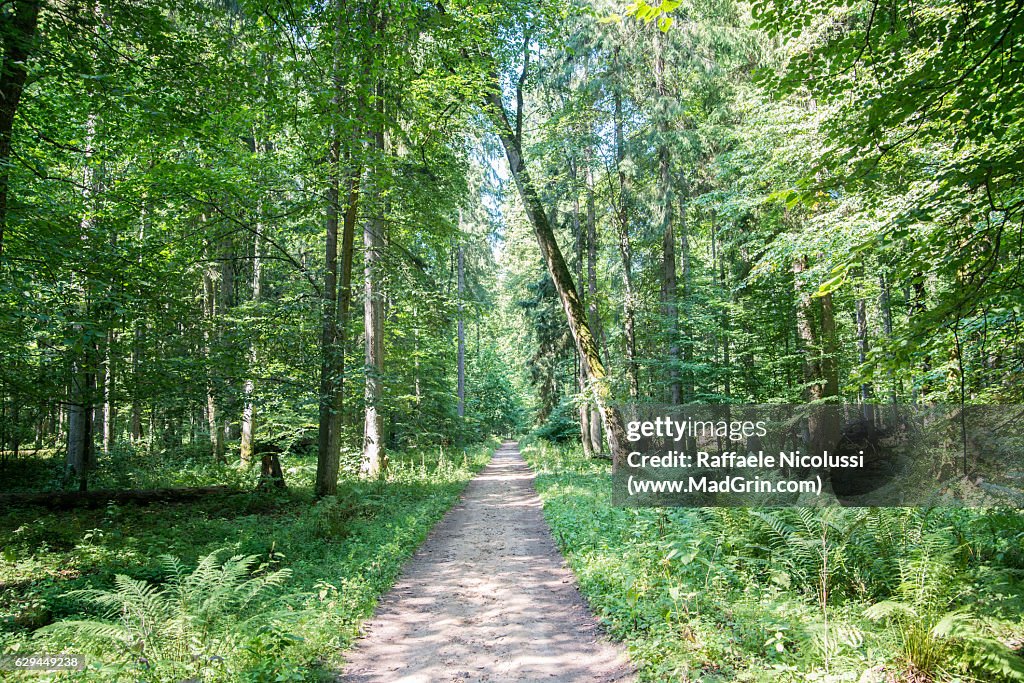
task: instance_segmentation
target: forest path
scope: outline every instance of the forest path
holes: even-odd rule
[[[506,442],[496,452],[491,462],[467,487],[460,502],[443,518],[407,565],[399,581],[382,600],[374,617],[366,623],[364,634],[349,653],[342,680],[354,683],[491,683],[511,681],[598,682],[632,680],[632,670],[624,651],[605,640],[578,592],[571,571],[565,567],[542,514],[540,500],[533,487],[534,474],[525,463],[515,442]]]

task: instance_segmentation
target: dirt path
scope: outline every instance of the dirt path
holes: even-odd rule
[[[496,452],[491,463],[469,484],[461,500],[432,531],[430,537],[405,567],[402,577],[382,600],[375,616],[366,624],[366,632],[350,653],[342,680],[354,683],[452,683],[524,681],[596,682],[632,680],[632,669],[622,649],[604,639],[593,616],[588,611],[549,533],[533,483],[533,476],[514,443],[506,443]]]

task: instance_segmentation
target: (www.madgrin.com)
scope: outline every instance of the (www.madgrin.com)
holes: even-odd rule
[[[811,493],[821,496],[822,482],[819,474],[814,479],[804,480],[785,480],[777,481],[765,480],[758,477],[751,479],[739,476],[728,476],[718,479],[706,477],[686,477],[685,479],[657,481],[630,476],[627,483],[628,495],[646,494],[752,493],[770,494],[775,493]]]

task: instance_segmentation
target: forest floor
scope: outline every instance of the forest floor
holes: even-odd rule
[[[399,581],[380,603],[376,615],[366,623],[364,634],[349,654],[342,680],[352,683],[442,681],[457,683],[512,681],[599,682],[632,680],[633,670],[623,649],[608,642],[579,594],[574,579],[550,535],[534,485],[534,475],[521,456],[516,443],[505,443],[495,454],[490,464],[469,484],[461,500],[432,531],[428,539],[406,566]]]

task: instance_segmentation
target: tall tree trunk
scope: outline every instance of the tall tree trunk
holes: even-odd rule
[[[691,265],[690,246],[687,219],[687,208],[681,195],[680,200],[680,252],[682,300],[688,303],[691,295]],[[693,332],[689,325],[684,322],[681,330],[683,339],[683,362],[684,366],[683,379],[683,403],[690,403],[694,401],[695,393],[695,375],[692,368],[694,348]],[[688,187],[684,176],[681,185],[684,189],[682,195],[688,193]],[[684,313],[683,320],[689,319]],[[694,450],[688,446],[688,450]]]
[[[365,384],[364,439],[360,471],[365,476],[372,478],[381,476],[386,468],[386,455],[384,451],[381,403],[383,395],[383,307],[384,295],[381,282],[381,263],[383,244],[384,219],[379,214],[383,212],[382,187],[386,150],[384,126],[384,101],[385,93],[383,80],[379,79],[377,85],[377,119],[373,139],[376,154],[373,175],[373,187],[370,193],[374,199],[375,215],[364,223],[364,298]]]
[[[667,355],[669,366],[669,402],[674,406],[680,404],[682,399],[679,372],[678,316],[677,293],[677,273],[673,219],[673,201],[670,175],[671,169],[671,151],[668,143],[669,127],[668,113],[664,110],[669,98],[665,81],[665,62],[663,54],[663,32],[654,31],[655,52],[654,63],[655,84],[659,99],[659,121],[658,126],[660,137],[658,149],[659,176],[658,181],[658,208],[660,229],[663,236],[663,273],[661,290],[663,313],[666,319]]]
[[[713,283],[723,300],[723,305],[720,313],[721,349],[721,364],[723,376],[723,395],[727,398],[731,396],[731,371],[729,321],[729,312],[726,301],[728,286],[725,264],[725,249],[719,240],[718,229],[715,212],[711,213],[711,250],[712,254],[711,265]]]
[[[730,288],[726,266],[725,250],[720,243],[719,247],[720,263],[720,283],[724,303],[721,315],[720,324],[722,332],[722,359],[724,396],[728,399],[732,397],[732,388],[731,384],[733,367],[730,354],[731,348],[730,312],[731,297]]]
[[[67,413],[67,444],[65,480],[77,479],[78,489],[84,492],[87,488],[88,469],[93,465],[93,437],[95,414],[95,375],[94,364],[99,357],[91,352],[95,345],[83,342],[81,351],[72,351],[69,381]],[[95,228],[94,218],[98,179],[92,162],[96,133],[97,117],[90,113],[86,122],[85,156],[82,174],[82,194],[84,214],[80,222],[80,236],[84,243],[94,238]],[[90,287],[87,276],[82,275],[80,284],[81,300],[79,314],[83,320],[89,320],[93,317],[90,308]],[[75,324],[72,329],[84,338],[84,327],[80,324]],[[72,279],[73,283],[80,278],[73,272]]]
[[[212,368],[212,336],[210,328],[216,324],[217,310],[217,299],[216,290],[212,268],[205,268],[203,272],[205,315],[208,322],[203,334],[204,338],[205,352],[208,364],[207,375],[207,419],[212,457],[218,461],[224,461],[225,449],[223,435],[218,418],[218,406]]]
[[[90,453],[93,438],[92,419],[93,413],[92,409],[88,374],[84,367],[88,361],[78,357],[71,365],[70,372],[69,393],[66,411],[67,417],[67,446],[65,476],[67,480],[77,482],[78,490],[87,491],[88,471],[92,459]]]
[[[910,315],[911,319],[915,316],[923,316],[927,310],[926,297],[925,274],[917,270],[912,280],[912,295],[910,299]],[[919,392],[915,387],[913,400],[916,404],[918,398],[922,401],[927,401],[932,388],[928,377],[932,369],[932,358],[930,353],[925,353],[921,362],[921,373],[923,377]]]
[[[220,247],[220,271],[219,286],[216,290],[218,301],[217,311],[219,317],[227,315],[236,304],[236,247],[235,238],[231,236],[222,241]],[[228,442],[239,437],[239,424],[235,421],[231,411],[225,408],[231,404],[226,400],[235,395],[230,387],[234,380],[230,377],[220,376],[222,404],[220,411],[222,435],[221,439],[225,449]],[[222,339],[223,332],[218,324],[215,335],[218,340]]]
[[[351,143],[345,151],[348,162],[348,199],[342,222],[340,280],[339,287],[338,241],[341,189],[340,185],[342,144],[341,123],[344,115],[342,97],[345,86],[342,79],[342,27],[349,14],[346,0],[336,0],[337,23],[334,41],[335,59],[333,67],[334,97],[332,101],[333,127],[329,153],[331,177],[327,193],[327,226],[325,284],[323,294],[321,392],[320,401],[318,463],[315,489],[318,496],[333,495],[336,491],[340,460],[345,382],[345,365],[348,342],[348,327],[352,295],[351,285],[354,247],[354,236],[360,191],[362,131],[358,125],[353,132]],[[364,71],[368,70],[371,62],[369,56],[363,63]],[[365,107],[365,102],[359,98],[359,104]]]
[[[594,337],[598,352],[604,347],[597,293],[597,259],[598,243],[596,221],[596,205],[594,187],[593,170],[591,164],[591,155],[588,151],[587,176],[587,231],[586,235],[587,257],[587,275],[586,279],[587,303],[587,320]],[[595,456],[603,452],[603,438],[600,413],[595,402],[590,402],[588,422],[590,430],[589,435],[591,452]],[[585,378],[586,366],[581,357]],[[581,289],[583,284],[581,279]]]
[[[797,331],[804,355],[804,369],[805,397],[808,402],[820,404],[838,396],[838,375],[835,357],[836,348],[835,327],[831,296],[813,297],[800,291],[799,275],[807,270],[807,258],[802,256],[794,259],[793,270],[798,291],[797,316]],[[812,410],[808,425],[810,436],[809,446],[813,455],[833,445],[838,436],[839,427],[836,410]]]
[[[111,328],[107,333],[105,345],[103,388],[103,424],[102,441],[104,454],[109,454],[114,446],[116,437],[115,372],[115,360],[116,356],[114,347],[116,339],[115,331]]]
[[[882,317],[883,329],[887,343],[892,343],[893,331],[892,312],[890,286],[884,272],[879,275],[880,292],[879,301],[879,306]],[[889,402],[891,403],[894,414],[897,408],[898,394],[896,381],[894,372],[890,369],[889,373],[890,389]],[[889,356],[891,359],[891,352]]]
[[[249,369],[243,391],[243,407],[241,425],[240,458],[243,467],[248,467],[251,463],[253,455],[254,437],[254,402],[255,384],[254,375],[257,371],[258,351],[255,334],[250,340],[249,355]],[[261,301],[262,289],[262,231],[264,227],[258,217],[253,238],[253,247],[251,301],[257,309]],[[257,209],[258,214],[263,213],[261,204]],[[257,147],[253,153],[260,152]]]
[[[828,397],[835,397],[839,395],[838,363],[838,345],[836,335],[833,298],[831,293],[819,297],[820,335],[817,342],[822,354],[821,365],[823,384],[823,396]]]
[[[623,267],[624,323],[626,366],[626,375],[630,396],[634,401],[639,398],[639,375],[636,356],[635,312],[637,302],[634,288],[632,266],[632,251],[629,232],[629,199],[630,183],[625,170],[625,155],[624,125],[621,95],[616,87],[613,97],[614,107],[615,149],[619,186],[619,192],[617,212],[618,244]]]
[[[464,252],[461,242],[458,246],[457,259],[458,276],[457,291],[457,375],[457,413],[459,418],[463,418],[465,414],[465,339],[463,298],[464,294]]]
[[[43,0],[13,0],[13,15],[4,20],[3,50],[3,61],[0,67],[0,258],[3,254],[4,240],[9,212],[9,192],[12,145],[14,123],[27,76],[27,66],[32,50],[38,23],[38,15]]]
[[[524,161],[520,138],[514,133],[503,105],[498,78],[494,77],[483,103],[501,141],[528,218],[533,226],[541,253],[560,299],[570,330],[579,352],[586,365],[590,386],[601,413],[611,450],[614,465],[624,460],[628,452],[625,426],[621,415],[611,402],[612,396],[605,368],[600,358],[596,341],[586,318],[586,313],[549,221]]]
[[[336,333],[335,364],[336,383],[331,410],[328,449],[335,459],[340,459],[346,382],[346,357],[348,350],[350,313],[352,297],[352,278],[355,229],[358,215],[359,183],[361,168],[350,148],[348,156],[350,162],[348,188],[348,199],[342,223],[340,278],[338,293],[338,317]],[[359,144],[359,135],[358,131],[353,138],[353,148]]]
[[[337,480],[341,454],[333,446],[332,434],[335,423],[333,416],[338,389],[337,366],[338,289],[337,285],[338,267],[338,240],[340,189],[339,171],[341,150],[340,134],[336,129],[330,143],[329,153],[330,175],[326,196],[326,230],[324,282],[322,292],[321,327],[321,363],[319,409],[318,455],[315,492],[318,497],[334,495],[337,489]],[[335,115],[340,115],[341,82],[335,82]]]
[[[855,300],[855,319],[857,330],[857,339],[858,357],[860,364],[866,363],[869,350],[869,338],[867,314],[866,300],[861,296]],[[862,416],[867,424],[874,425],[874,416],[872,408],[869,402],[873,393],[871,383],[865,382],[860,385],[860,399],[862,403]],[[862,271],[858,275],[863,276]]]
[[[134,328],[130,363],[132,375],[132,394],[130,428],[132,442],[136,444],[142,440],[142,404],[141,395],[140,360],[143,338],[142,328],[143,322],[136,320]]]
[[[804,359],[803,363],[806,401],[817,401],[824,397],[820,354],[820,350],[816,347],[814,325],[815,325],[813,300],[811,296],[802,292],[799,281],[799,276],[807,270],[807,258],[801,255],[793,261],[793,270],[797,292],[797,336],[801,344]]]
[[[578,168],[571,155],[568,155],[567,162],[570,170],[572,190],[574,199],[573,228],[573,234],[575,251],[576,273],[576,281],[580,283],[581,302],[585,307],[587,303],[583,285],[585,276],[584,245],[586,238],[580,219],[581,209],[579,199],[579,190],[577,185],[578,175]],[[579,417],[581,444],[584,456],[591,459],[595,454],[592,447],[590,417],[590,401],[579,400]],[[586,368],[577,350],[574,349],[574,366],[577,383],[577,389],[581,397],[586,396],[587,388]]]

